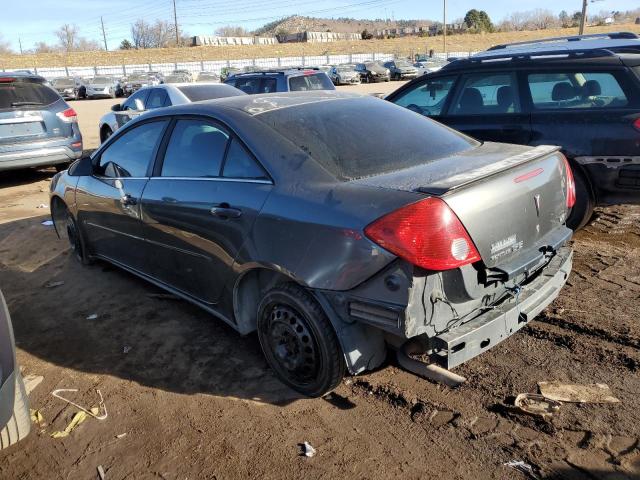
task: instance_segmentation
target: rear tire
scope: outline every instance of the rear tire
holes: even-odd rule
[[[292,283],[278,285],[267,292],[260,303],[258,310],[257,330],[260,343],[267,361],[280,379],[291,388],[304,395],[311,397],[320,397],[338,386],[345,373],[345,364],[342,350],[335,332],[325,313],[311,294],[301,287]]]
[[[0,431],[0,450],[16,443],[24,438],[29,434],[31,427],[31,421],[28,400],[22,377],[19,371],[15,372],[15,397],[14,401],[13,414],[8,423]]]
[[[108,127],[104,127],[101,132],[100,137],[101,143],[104,143],[113,133],[113,131]]]
[[[578,168],[572,168],[575,181],[576,191],[576,202],[574,206],[571,210],[567,219],[566,225],[574,231],[578,231],[588,224],[592,217],[595,206],[595,201],[588,181]]]

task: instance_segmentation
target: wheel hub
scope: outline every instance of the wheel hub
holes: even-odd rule
[[[310,331],[306,323],[299,313],[287,306],[277,305],[270,311],[269,326],[269,339],[271,348],[278,363],[289,375],[300,381],[309,381],[317,374],[319,363],[318,351]]]

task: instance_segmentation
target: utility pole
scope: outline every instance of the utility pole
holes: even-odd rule
[[[443,49],[446,57],[447,48],[446,41],[447,30],[446,17],[446,4],[447,0],[443,0]]]
[[[583,0],[582,11],[581,15],[579,31],[579,35],[583,35],[586,21],[588,0]]]
[[[23,52],[21,40],[21,38],[17,39],[19,40],[19,47],[20,53],[22,56]]]
[[[107,41],[106,36],[103,19],[101,15],[101,24],[103,36],[105,51],[108,51]]]
[[[175,25],[176,45],[177,46],[179,46],[179,34],[177,17],[176,4],[176,0],[173,0],[174,21]]]

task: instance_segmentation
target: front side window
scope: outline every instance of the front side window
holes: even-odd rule
[[[156,121],[143,124],[127,131],[116,139],[101,154],[97,171],[100,175],[113,178],[124,177],[145,177],[150,164],[154,159],[155,151],[168,121]]]
[[[467,75],[462,78],[462,86],[459,90],[450,112],[451,115],[475,115],[520,113],[520,103],[518,95],[517,81],[515,73],[489,73]]]
[[[444,104],[455,81],[455,77],[439,77],[420,84],[409,90],[393,101],[398,105],[427,116],[436,116],[441,114]]]
[[[132,95],[124,102],[122,110],[127,110],[140,111],[145,109],[145,100],[149,92],[148,90],[142,90],[137,92]]]
[[[241,78],[236,80],[235,87],[248,94],[255,94],[260,93],[260,89],[261,77],[250,77],[248,78]]]
[[[536,109],[585,109],[609,107],[623,107],[628,105],[628,99],[615,76],[611,73],[593,72],[569,72],[565,73],[544,73],[528,74],[527,79],[533,104]]]
[[[223,170],[223,176],[229,178],[254,179],[266,179],[267,177],[261,166],[257,164],[253,158],[245,149],[238,140],[234,138],[229,147]]]
[[[162,177],[194,177],[198,178],[215,177],[220,176],[220,170],[229,138],[228,134],[219,127],[203,120],[178,120],[172,133],[165,154],[161,173]]]
[[[146,104],[147,109],[154,109],[163,107],[167,104],[168,98],[166,91],[163,89],[157,88],[152,90],[147,101],[147,106]]]

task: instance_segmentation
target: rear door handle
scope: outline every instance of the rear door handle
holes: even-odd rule
[[[229,218],[238,218],[242,215],[242,211],[238,209],[229,207],[228,205],[223,204],[219,206],[215,206],[210,209],[211,214],[224,219]]]

